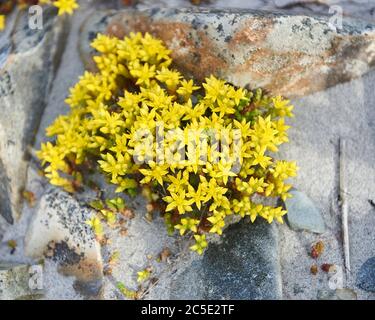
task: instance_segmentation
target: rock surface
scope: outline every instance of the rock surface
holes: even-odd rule
[[[146,204],[143,198],[139,196],[134,200],[127,199],[127,203],[133,208],[134,217],[121,224],[121,228],[106,228],[107,244],[102,248],[104,260],[103,297],[107,299],[123,299],[117,288],[117,283],[123,283],[128,289],[141,294],[144,299],[276,299],[281,298],[281,282],[278,252],[277,227],[260,220],[254,224],[243,222],[229,226],[224,232],[222,243],[211,243],[202,257],[188,250],[191,244],[188,240],[173,236],[168,236],[163,219],[155,215],[153,221],[149,221],[145,218]],[[44,193],[36,210],[25,240],[25,251],[27,255],[36,258],[47,255],[60,265],[60,271],[67,275],[73,275],[82,281],[74,284],[75,290],[87,296],[97,296],[86,292],[99,292],[98,281],[93,281],[96,277],[85,278],[92,270],[86,268],[85,260],[92,261],[99,258],[98,248],[91,248],[92,238],[88,235],[84,221],[89,219],[86,208],[61,191],[51,189]],[[140,287],[137,281],[137,272],[147,269],[151,269],[150,281],[158,281],[155,285],[148,281]],[[116,263],[110,262],[114,254],[118,256]],[[163,250],[168,250],[168,254],[162,257]],[[102,267],[94,266],[98,270]]]
[[[149,281],[153,278],[158,278],[162,274],[170,274],[171,261],[175,255],[180,253],[182,240],[175,236],[169,236],[167,232],[164,220],[160,215],[155,213],[152,221],[146,220],[146,201],[142,196],[138,196],[134,199],[127,199],[126,202],[134,214],[133,218],[124,220],[120,229],[109,229],[105,231],[109,239],[109,244],[103,247],[107,263],[105,265],[105,272],[110,274],[106,277],[104,289],[104,298],[109,299],[121,299],[125,298],[117,291],[117,283],[122,282],[129,290],[138,291],[137,273],[149,268],[151,272]],[[111,263],[111,258],[114,254],[118,254],[118,258],[116,263]],[[163,251],[167,252],[164,258],[160,258]],[[144,290],[150,283],[142,284]]]
[[[355,276],[365,260],[375,255],[374,236],[375,211],[369,200],[374,200],[375,186],[373,179],[375,171],[372,161],[375,148],[374,142],[374,111],[375,73],[371,72],[360,79],[294,101],[296,115],[290,131],[290,144],[282,149],[283,157],[297,160],[300,169],[298,177],[293,181],[298,188],[305,191],[323,214],[327,230],[322,236],[307,232],[295,232],[285,225],[279,227],[279,239],[280,253],[278,257],[282,263],[283,299],[316,299],[318,289],[327,289],[327,274],[321,271],[315,276],[310,275],[311,264],[316,262],[310,257],[308,249],[312,243],[322,239],[326,248],[318,263],[333,263],[340,268],[343,264],[340,234],[341,230],[340,212],[337,206],[337,141],[339,136],[351,137],[346,159],[348,165],[350,236],[352,267],[352,274],[344,282],[343,287],[355,288]],[[193,269],[203,265],[203,260],[212,261],[207,258],[190,255],[182,259],[177,256],[182,248],[175,247],[174,239],[167,236],[161,218],[149,223],[144,220],[145,209],[143,205],[131,201],[137,207],[137,220],[132,220],[128,226],[129,236],[121,237],[114,234],[106,258],[115,250],[122,250],[119,266],[113,267],[113,276],[104,277],[106,299],[119,299],[123,298],[116,289],[116,281],[124,281],[126,286],[136,287],[137,272],[151,264],[155,268],[152,275],[161,279],[146,298],[167,298],[171,296],[171,283],[184,282],[173,273],[184,269],[192,280]],[[63,103],[69,88],[83,71],[76,49],[79,22],[90,13],[87,8],[93,6],[91,1],[82,0],[81,11],[72,17],[73,23],[63,61],[54,84],[52,92],[49,96],[43,122],[39,130],[39,141],[45,140],[44,129],[58,115],[69,110]],[[48,258],[45,262],[46,299],[79,299],[83,298],[78,292],[75,277],[64,276],[57,272],[56,265],[61,269],[61,264]],[[10,254],[5,241],[13,239],[21,239],[25,233],[21,229],[17,232],[8,228],[8,232],[0,246],[0,257],[26,263],[22,258],[22,244],[18,246],[15,254]],[[94,37],[97,31],[107,30],[108,22],[99,18],[96,25],[85,24],[86,29],[82,29],[81,51],[89,53],[87,31],[94,30],[90,36]],[[148,255],[155,256],[159,250],[168,245],[172,252],[171,261],[164,266],[156,261],[150,262]],[[375,293],[359,289],[355,289],[359,299],[375,299]],[[181,4],[183,0],[159,1],[142,1],[142,6],[177,3]],[[33,217],[36,213],[33,208],[24,208],[22,217]],[[33,185],[40,187],[46,182],[35,174]],[[0,66],[8,56],[8,48],[0,52]],[[211,288],[219,288],[213,279],[207,276]],[[110,31],[121,35],[122,29],[112,27]],[[35,193],[37,198],[45,192],[35,192],[31,185],[27,188]],[[229,5],[224,1],[219,0],[211,3]],[[245,6],[252,6],[255,2],[246,1]],[[238,0],[234,2],[240,7],[244,1]],[[82,41],[86,41],[86,47],[82,51]],[[325,77],[320,77],[317,82],[325,81]],[[347,79],[334,79],[336,83]],[[264,1],[256,1],[260,7]],[[27,181],[30,181],[30,167]],[[332,290],[336,298],[337,290]],[[218,261],[214,266],[221,266]],[[147,236],[136,232],[147,233]],[[354,61],[354,65],[358,65],[358,61]],[[191,296],[198,293],[192,291]],[[0,224],[0,229],[6,224]]]
[[[358,273],[357,278],[357,286],[362,289],[366,291],[373,292],[375,292],[375,257],[368,259],[361,267]]]
[[[326,289],[328,284],[327,274],[321,271],[315,276],[310,274],[311,265],[316,262],[310,256],[310,246],[318,241],[323,241],[325,249],[318,262],[334,264],[342,271],[341,288],[345,287],[355,289],[360,300],[375,299],[375,294],[356,288],[356,274],[366,260],[375,256],[375,209],[368,200],[374,199],[375,189],[375,168],[372,160],[375,153],[375,115],[373,107],[375,103],[375,72],[371,71],[363,77],[299,99],[293,99],[295,118],[290,121],[289,138],[290,142],[280,149],[279,157],[296,160],[299,168],[298,176],[293,179],[293,185],[299,190],[303,190],[313,202],[324,218],[326,229],[325,234],[315,234],[308,232],[295,232],[286,224],[280,226],[280,258],[282,266],[283,284],[283,294],[285,299],[316,299],[317,291]],[[349,235],[351,271],[347,272],[344,267],[342,240],[342,213],[338,199],[340,187],[339,174],[339,161],[343,163],[347,193],[349,221]],[[339,138],[347,138],[347,146],[344,152],[339,151]]]
[[[115,11],[96,11],[89,15],[81,26],[79,44],[79,53],[85,68],[92,71],[96,70],[96,66],[91,57],[95,54],[95,50],[91,47],[91,43],[95,38],[98,33],[105,33],[109,23],[110,19],[115,15]],[[113,29],[113,34],[119,37],[123,37],[123,30],[119,27],[117,31],[115,26],[111,29]]]
[[[275,225],[270,225],[264,221],[257,221],[253,224],[242,221],[228,227],[224,232],[221,243],[211,243],[202,257],[190,253],[179,258],[179,262],[175,266],[175,272],[171,272],[161,278],[160,283],[153,288],[147,298],[154,299],[185,299],[189,300],[202,299],[238,299],[242,300],[255,299],[281,299],[281,284],[280,269],[278,257],[278,250],[277,229]]]
[[[350,289],[344,288],[343,289],[329,290],[319,290],[317,295],[317,299],[320,300],[357,300],[357,294],[354,290]]]
[[[293,230],[305,230],[316,233],[324,233],[325,229],[325,226],[323,218],[320,212],[316,207],[312,201],[303,193],[295,189],[290,192],[293,198],[288,198],[285,202],[285,206],[288,211],[287,215],[287,219],[288,223]]]
[[[336,294],[340,301],[341,300],[357,300],[357,296],[356,292],[352,289],[342,288],[344,289],[336,289]]]
[[[43,284],[42,279],[41,281],[36,278],[42,277],[42,274],[36,274],[35,271],[38,268],[33,268],[29,265],[15,264],[6,264],[0,262],[0,300],[30,299],[36,299],[42,297],[43,293],[42,289],[39,289],[38,286]],[[40,284],[36,284],[34,287],[33,280],[40,281]],[[42,266],[38,265],[40,271],[42,270]]]
[[[92,217],[93,211],[82,206],[73,198],[63,191],[51,188],[42,197],[31,222],[25,238],[25,254],[35,259],[45,257],[50,258],[58,263],[60,271],[66,275],[75,276],[78,282],[76,286],[81,286],[98,295],[101,287],[103,267],[100,247],[91,228],[85,223]]]
[[[40,30],[31,30],[28,26],[28,17],[26,13],[20,13],[14,30],[9,41],[2,42],[0,46],[0,107],[2,114],[0,119],[0,215],[9,223],[13,223],[19,216],[21,208],[21,192],[26,180],[27,170],[26,150],[28,145],[33,143],[33,138],[39,123],[41,115],[45,106],[45,101],[59,58],[63,40],[65,21],[55,17],[55,10],[44,10],[44,28]]]
[[[116,14],[110,13],[101,21],[107,25],[106,32],[121,37],[132,31],[149,32],[155,36],[162,39],[171,50],[176,66],[188,76],[201,79],[213,73],[237,85],[266,88],[275,94],[282,94],[290,97],[301,96],[324,89],[360,76],[369,71],[375,63],[375,27],[367,23],[345,18],[342,29],[337,29],[331,26],[327,17],[318,17],[299,15],[292,15],[246,10],[198,8],[182,9],[153,9],[142,11],[125,10]],[[104,29],[102,23],[96,24],[88,21],[88,25],[95,28],[86,28],[86,37],[80,45],[84,56],[88,56],[88,44],[95,34]]]

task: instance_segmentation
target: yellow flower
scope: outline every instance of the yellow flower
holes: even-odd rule
[[[145,33],[145,35],[139,37],[139,41],[142,45],[142,50],[140,50],[140,54],[142,61],[146,61],[153,64],[158,65],[162,67],[168,67],[171,62],[170,56],[171,51],[166,48],[161,40],[152,37],[149,33]]]
[[[200,103],[196,104],[193,108],[191,100],[189,99],[185,105],[185,112],[186,114],[183,120],[189,120],[198,119],[204,115],[206,111],[207,107],[208,106],[204,103]]]
[[[128,155],[122,155],[121,153],[116,155],[116,159],[111,153],[107,153],[103,155],[102,156],[103,160],[99,160],[98,162],[103,171],[111,174],[112,176],[112,181],[116,182],[118,180],[116,179],[119,175],[121,176],[125,175],[129,165],[130,156]]]
[[[272,98],[272,100],[275,110],[276,108],[277,115],[283,117],[287,116],[288,117],[292,117],[294,116],[292,112],[292,111],[294,107],[293,105],[290,105],[290,101],[288,100],[283,99],[281,96],[277,96],[277,97]]]
[[[169,195],[165,197],[162,199],[168,203],[166,210],[167,212],[172,210],[176,208],[180,214],[185,214],[183,213],[191,211],[193,210],[191,206],[191,204],[195,201],[192,199],[186,199],[186,192],[183,190],[180,191],[176,193],[171,193],[170,197]]]
[[[86,224],[92,227],[93,230],[96,236],[101,237],[103,234],[103,227],[100,220],[97,216],[93,216],[90,220],[86,221]]]
[[[259,165],[263,168],[267,168],[270,165],[272,158],[264,154],[265,150],[265,148],[258,148],[256,149],[258,150],[254,151],[253,156],[254,158],[252,164],[253,166],[258,165]]]
[[[289,141],[286,131],[291,127],[287,125],[285,125],[285,121],[284,118],[281,118],[276,121],[273,122],[273,127],[277,132],[277,136],[275,140],[275,143],[278,144],[278,145]]]
[[[203,83],[203,87],[204,87],[206,93],[205,98],[206,99],[212,102],[216,102],[220,97],[225,95],[226,91],[225,81],[217,79],[217,78],[212,75],[210,77],[205,79],[205,83]]]
[[[61,14],[67,13],[70,15],[72,14],[75,9],[79,8],[79,6],[76,1],[77,0],[58,0],[53,2],[53,5],[59,9],[58,11],[58,15],[63,15]]]
[[[139,85],[145,85],[146,87],[150,86],[151,80],[155,75],[155,64],[150,67],[148,63],[146,63],[142,65],[137,61],[136,61],[131,65],[130,66],[130,73],[133,77],[137,79],[136,84]]]
[[[246,90],[245,90],[242,88],[237,89],[237,90],[232,87],[231,86],[227,93],[227,97],[228,97],[234,100],[235,104],[236,105],[238,106],[242,100],[248,101],[248,99],[246,95]]]
[[[117,134],[115,136],[115,142],[114,146],[109,149],[117,154],[127,153],[128,149],[127,144],[127,138],[125,134],[121,135]]]
[[[219,113],[220,117],[224,117],[227,114],[234,114],[235,112],[234,106],[233,105],[228,98],[224,98],[222,99],[217,99],[217,106],[212,108],[212,111],[217,112]]]
[[[197,225],[198,225],[200,221],[198,219],[188,218],[182,218],[180,224],[176,225],[175,228],[175,229],[179,230],[180,234],[180,235],[184,235],[185,232],[189,230],[195,233],[197,232]]]
[[[225,186],[228,182],[228,178],[231,177],[237,176],[237,174],[232,171],[233,169],[233,163],[229,162],[220,161],[218,164],[218,172],[217,177],[222,178]]]
[[[99,52],[104,53],[112,53],[116,48],[118,44],[118,39],[113,37],[109,37],[105,35],[99,34],[95,40],[91,43],[91,46]]]
[[[98,115],[98,118],[94,119],[91,123],[98,127],[99,127],[101,132],[105,134],[109,134],[114,135],[120,132],[121,128],[123,124],[123,121],[121,117],[121,114],[117,113],[112,113],[111,115],[108,111],[104,111],[103,113]]]
[[[176,176],[170,175],[168,175],[168,177],[171,182],[167,189],[171,192],[179,192],[186,189],[187,188],[184,188],[188,186],[189,174],[187,171],[184,171],[182,175],[182,171],[179,171]]]
[[[263,205],[261,204],[255,204],[251,206],[251,210],[247,213],[251,216],[250,217],[251,222],[254,222],[259,214],[261,213],[263,209]]]
[[[235,128],[241,130],[241,135],[243,139],[246,139],[251,136],[253,132],[250,126],[251,124],[251,123],[246,121],[246,119],[242,119],[242,121],[240,122],[236,120],[234,120],[234,122]]]
[[[201,88],[198,86],[194,86],[194,84],[193,80],[186,81],[185,79],[180,82],[180,86],[177,90],[176,92],[183,97],[185,101],[189,99],[193,92]]]
[[[46,172],[46,176],[49,180],[51,184],[56,186],[61,187],[66,191],[70,193],[72,193],[75,191],[73,185],[71,181],[60,176],[58,172],[54,170],[51,170],[51,167],[47,167]]]
[[[221,196],[226,193],[227,189],[228,188],[219,187],[216,179],[215,178],[211,178],[209,182],[207,182],[206,178],[202,176],[200,176],[202,190],[205,194],[206,195],[205,202],[211,200],[209,199],[214,199],[219,200],[220,196]]]
[[[5,15],[0,15],[0,31],[4,30],[5,28]]]
[[[253,133],[252,134],[251,139],[254,143],[258,144],[259,149],[265,150],[268,149],[274,152],[278,151],[276,146],[277,132],[273,127],[272,121],[270,116],[264,118],[260,116],[257,121],[254,125]]]
[[[276,207],[276,208],[268,206],[264,206],[262,210],[260,211],[259,215],[260,215],[270,223],[275,219],[280,223],[282,224],[283,222],[283,218],[282,218],[287,212],[287,211],[282,209],[282,207]]]
[[[84,87],[79,83],[72,88],[70,88],[70,94],[68,98],[64,101],[72,108],[82,106],[90,97],[88,90],[89,89]]]
[[[137,276],[137,282],[140,283],[144,282],[145,281],[150,277],[151,273],[152,272],[148,269],[144,269],[146,270],[139,271],[137,274],[138,278]]]
[[[117,180],[118,186],[115,192],[117,193],[122,192],[127,189],[134,189],[138,187],[136,180],[128,178],[118,177]]]
[[[172,91],[175,90],[180,81],[181,75],[180,73],[176,71],[170,70],[164,67],[161,67],[163,68],[159,71],[157,73],[156,79],[166,84],[167,88]]]
[[[284,180],[290,177],[295,177],[297,174],[298,166],[297,168],[296,162],[278,161],[276,161],[275,167],[270,169],[270,171],[275,178],[280,178],[278,179]]]
[[[163,185],[163,177],[168,173],[167,168],[168,170],[168,165],[166,164],[158,164],[153,161],[149,161],[148,165],[151,169],[142,169],[138,170],[146,177],[140,181],[144,184],[149,182],[154,179],[161,185]]]
[[[116,214],[112,211],[110,210],[104,209],[100,211],[103,216],[108,223],[109,225],[113,225],[117,222],[117,218]]]
[[[243,192],[248,193],[246,194],[250,195],[254,193],[263,193],[265,188],[267,187],[267,183],[264,182],[264,177],[260,178],[255,178],[251,176],[248,182],[242,181],[243,180],[237,178],[236,181],[237,190]]]
[[[194,200],[194,203],[198,209],[199,211],[201,208],[202,201],[203,202],[205,202],[206,196],[204,192],[202,190],[202,186],[200,183],[196,191],[191,185],[188,185],[188,191],[187,196],[192,197],[190,198]]]
[[[225,223],[222,215],[223,214],[217,213],[212,216],[206,219],[212,223],[212,226],[209,232],[214,233],[216,233],[220,235],[222,234],[222,229],[225,225]]]
[[[204,250],[207,246],[208,245],[206,240],[206,236],[204,235],[194,235],[195,241],[196,241],[194,245],[189,248],[194,251],[195,251],[200,255],[202,254]]]

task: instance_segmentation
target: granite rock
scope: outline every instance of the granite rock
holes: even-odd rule
[[[91,295],[96,296],[100,294],[103,272],[103,267],[100,244],[97,241],[92,229],[86,223],[95,212],[81,205],[70,195],[60,190],[52,188],[46,191],[42,197],[31,222],[25,238],[25,252],[26,256],[36,259],[44,257],[49,258],[58,263],[60,272],[65,275],[70,276],[75,276],[77,281],[76,286]]]
[[[363,290],[371,292],[375,292],[375,257],[371,257],[373,258],[368,259],[361,267],[357,275],[357,286]]]
[[[357,300],[357,294],[353,289],[345,288],[340,288],[342,289],[330,290],[319,290],[317,294],[317,299],[320,300]]]
[[[294,232],[286,223],[280,228],[280,256],[283,273],[283,292],[285,299],[316,299],[317,290],[327,288],[325,272],[319,272],[317,276],[311,276],[309,271],[312,264],[310,253],[311,244],[322,240],[326,248],[320,258],[321,262],[339,265],[345,275],[342,240],[342,212],[339,199],[340,188],[339,173],[339,166],[343,166],[345,174],[344,184],[347,194],[350,253],[351,274],[343,285],[349,288],[356,288],[356,274],[365,261],[375,256],[374,240],[375,236],[375,210],[368,199],[374,199],[375,191],[374,177],[375,173],[371,155],[375,154],[375,142],[373,138],[375,133],[375,114],[372,107],[375,103],[375,72],[371,71],[363,77],[294,101],[295,109],[295,118],[290,122],[289,143],[280,149],[279,157],[296,160],[299,168],[298,175],[290,181],[297,189],[303,191],[314,203],[323,216],[326,227],[325,233],[319,235],[309,232]],[[355,289],[360,300],[373,300],[375,293]],[[346,149],[339,151],[339,139],[346,138]],[[295,295],[293,288],[296,283],[305,291]]]
[[[105,11],[95,10],[89,17],[85,19],[80,29],[79,50],[80,56],[86,70],[96,71],[96,66],[92,58],[95,53],[95,49],[91,48],[91,43],[96,37],[98,33],[105,33],[110,20],[115,14],[115,11]],[[120,37],[124,34],[115,34],[116,36]],[[122,28],[120,28],[119,32],[122,32]]]
[[[0,261],[0,300],[31,299],[37,299],[43,296],[43,267],[40,265],[29,266],[31,265],[2,263]]]
[[[0,49],[0,108],[2,112],[0,120],[0,215],[4,219],[0,222],[4,227],[5,221],[12,223],[19,218],[21,207],[21,192],[25,184],[27,173],[27,148],[32,142],[45,106],[45,100],[58,63],[65,31],[66,20],[56,17],[56,10],[46,9],[44,13],[44,25],[42,30],[31,30],[28,25],[28,17],[26,12],[20,12],[17,22],[7,41],[1,42]]]
[[[262,87],[274,93],[292,97],[303,96],[361,76],[370,70],[375,62],[375,27],[369,23],[348,18],[344,19],[342,27],[338,28],[331,25],[329,17],[319,16],[295,15],[238,9],[191,8],[186,9],[166,8],[153,8],[145,11],[126,10],[115,13],[111,12],[101,18],[101,23],[94,23],[89,19],[83,29],[82,40],[80,44],[82,56],[87,58],[90,54],[89,43],[96,33],[104,31],[108,34],[122,37],[132,31],[148,32],[164,41],[171,50],[176,67],[187,75],[201,80],[212,73],[240,86]],[[98,16],[94,16],[93,20],[98,22]],[[85,64],[90,64],[88,59]]]
[[[257,220],[254,224],[243,221],[230,225],[224,232],[220,243],[210,243],[202,257],[194,253],[190,253],[186,256],[181,257],[175,267],[175,271],[168,274],[161,278],[160,283],[150,291],[149,299],[185,299],[189,300],[206,299],[238,299],[242,300],[255,299],[281,299],[281,280],[278,253],[277,230],[276,225],[270,225],[264,221]]]
[[[137,279],[137,272],[150,268],[151,272],[150,280],[153,278],[157,278],[162,274],[169,274],[169,260],[180,253],[181,249],[178,242],[182,242],[181,237],[168,235],[165,224],[164,218],[155,212],[152,221],[146,217],[147,209],[146,211],[147,201],[140,195],[134,198],[126,199],[128,209],[132,211],[133,216],[126,218],[122,216],[118,217],[121,222],[121,227],[116,229],[110,228],[106,228],[106,235],[109,240],[109,244],[103,248],[103,256],[107,262],[105,265],[105,271],[106,275],[110,270],[110,275],[105,279],[104,294],[104,299],[113,299],[124,298],[118,291],[116,286],[118,282],[123,283],[128,289],[137,291],[139,286]],[[118,259],[116,264],[110,263],[111,257],[114,253],[118,253]],[[161,258],[161,253],[164,251],[168,252],[168,258]],[[149,284],[143,284],[146,289]]]

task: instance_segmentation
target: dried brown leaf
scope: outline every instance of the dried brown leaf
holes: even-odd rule
[[[166,262],[168,258],[171,254],[171,252],[169,248],[167,247],[165,247],[162,251],[159,256],[160,256],[160,260],[163,262]]]
[[[30,207],[33,207],[35,205],[36,199],[35,194],[33,192],[25,190],[22,194],[24,199],[25,199]]]
[[[312,258],[316,259],[323,253],[324,249],[324,243],[321,241],[319,241],[313,245],[311,251],[311,256]]]
[[[311,274],[316,275],[318,272],[318,266],[315,264],[311,266],[310,270]]]

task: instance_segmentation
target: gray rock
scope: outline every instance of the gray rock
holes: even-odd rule
[[[295,189],[290,192],[292,194],[293,198],[288,198],[285,202],[285,207],[288,211],[287,216],[287,221],[290,227],[294,230],[305,230],[316,233],[325,233],[325,226],[323,218],[320,212],[316,207],[310,198],[309,198],[303,193]]]
[[[339,300],[357,300],[357,293],[352,289],[347,288],[344,288],[340,289],[336,289],[336,294]]]
[[[58,263],[62,274],[70,276],[75,276],[77,280],[76,284],[78,288],[89,289],[87,295],[97,296],[100,292],[101,284],[103,273],[103,267],[100,244],[96,241],[95,236],[91,228],[86,223],[91,217],[94,212],[87,208],[82,206],[72,197],[68,194],[60,190],[51,187],[42,197],[28,229],[25,239],[25,254],[30,257],[36,259],[44,257],[50,258]]]
[[[356,288],[355,277],[356,273],[367,259],[375,256],[374,246],[375,232],[375,212],[368,200],[375,197],[375,168],[370,156],[375,154],[375,115],[371,106],[375,105],[375,72],[372,71],[364,77],[294,101],[295,119],[289,122],[292,127],[289,133],[290,143],[281,148],[278,157],[296,160],[300,169],[297,176],[291,181],[299,190],[303,190],[320,210],[324,218],[326,232],[322,236],[307,232],[295,232],[285,223],[280,229],[280,255],[283,273],[283,294],[286,299],[315,299],[317,290],[326,288],[326,274],[320,271],[317,276],[306,276],[312,264],[311,257],[305,253],[317,240],[322,240],[326,247],[320,261],[334,264],[343,268],[342,229],[341,213],[338,201],[338,169],[339,161],[338,138],[343,137],[349,140],[345,152],[341,152],[340,158],[344,161],[347,195],[349,210],[349,232],[351,271],[353,276],[348,277],[345,285],[350,288]],[[358,289],[358,298],[362,300],[373,300],[375,294]],[[293,287],[295,283],[306,288],[304,293],[294,294]]]
[[[116,288],[116,283],[121,282],[129,289],[137,291],[139,284],[137,281],[137,272],[138,272],[150,267],[152,271],[150,278],[158,278],[162,274],[170,274],[170,264],[166,261],[160,261],[160,255],[162,251],[168,248],[170,255],[168,259],[181,253],[180,249],[177,242],[182,241],[180,236],[169,236],[167,232],[164,219],[159,214],[155,213],[152,221],[146,220],[146,209],[147,201],[140,195],[132,199],[126,198],[127,207],[133,210],[134,214],[134,218],[124,220],[120,229],[116,229],[107,228],[106,233],[110,241],[108,245],[104,247],[104,255],[108,258],[115,252],[119,254],[118,263],[111,265],[106,265],[104,269],[111,268],[111,277],[107,277],[104,289],[104,295],[105,299],[114,299],[113,293],[119,292]],[[126,235],[121,234],[121,229],[126,230]],[[106,198],[113,198],[106,194]],[[108,191],[109,187],[104,189]],[[119,295],[122,299],[124,296]],[[156,299],[160,299],[159,295]]]
[[[335,294],[335,290],[318,290],[317,295],[317,299],[320,300],[337,300],[337,296]]]
[[[330,14],[329,9],[332,5],[332,9],[337,10],[342,9],[343,13],[343,16],[355,17],[362,20],[374,21],[374,14],[372,10],[374,7],[374,2],[369,0],[320,0],[322,1],[314,0],[254,0],[250,1],[246,0],[214,0],[204,0],[200,2],[206,7],[219,8],[236,8],[284,12],[290,14],[302,14],[311,15],[311,13],[327,15],[332,16],[333,12]],[[193,6],[192,2],[184,0],[145,0],[139,1],[133,0],[137,9],[146,9],[158,7],[170,7],[179,8]],[[339,6],[339,9],[336,6]]]
[[[81,51],[86,58],[89,54],[89,43],[95,34],[104,30],[109,34],[121,37],[132,31],[148,32],[163,40],[171,50],[176,67],[187,75],[201,80],[212,73],[239,86],[263,87],[275,94],[282,94],[290,97],[303,96],[361,76],[369,71],[375,63],[374,46],[375,26],[359,20],[345,19],[341,28],[336,28],[330,24],[329,17],[295,15],[238,9],[191,8],[187,9],[165,8],[153,8],[145,11],[124,10],[113,15],[113,11],[106,16],[110,18],[98,24],[89,21],[82,29],[86,32],[82,36]],[[92,19],[97,22],[97,15]]]
[[[95,54],[95,49],[91,48],[91,43],[96,37],[98,33],[105,33],[111,17],[116,13],[111,11],[99,11],[95,10],[84,22],[81,27],[80,33],[79,48],[79,53],[85,68],[92,71],[96,70],[96,66],[91,57]]]
[[[10,264],[0,263],[0,300],[30,299],[35,299],[39,298],[43,296],[43,289],[38,287],[43,285],[43,281],[42,266],[40,265],[36,266],[39,268],[33,268],[29,265],[17,264]],[[35,270],[41,270],[41,273],[36,273]]]
[[[317,297],[318,300],[357,300],[357,294],[354,290],[347,288],[341,288],[343,289],[329,290],[318,290]]]
[[[180,258],[181,262],[176,265],[176,273],[169,274],[161,279],[161,283],[152,290],[148,298],[153,299],[162,297],[164,299],[187,299],[191,300],[202,299],[281,299],[281,280],[278,254],[277,233],[276,227],[258,219],[253,225],[244,221],[231,225],[224,231],[222,243],[211,243],[201,258],[194,253]]]
[[[34,134],[38,126],[45,105],[45,101],[59,58],[64,37],[65,19],[56,18],[56,10],[44,9],[44,25],[42,30],[29,30],[27,12],[22,12],[18,18],[17,23],[9,41],[2,42],[0,46],[0,107],[2,114],[0,118],[0,215],[10,224],[19,217],[21,206],[21,192],[25,184],[27,168],[27,159],[26,152],[27,146],[33,142]]]
[[[8,224],[6,220],[1,216],[0,217],[0,242],[1,242],[5,233],[7,229]]]
[[[368,259],[361,267],[357,275],[357,286],[363,290],[371,292],[375,292],[375,257],[371,257],[373,258]]]

